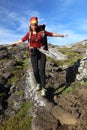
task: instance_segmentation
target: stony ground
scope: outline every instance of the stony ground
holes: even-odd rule
[[[64,70],[59,66],[53,62],[49,61],[47,62],[46,71],[46,82],[47,94],[46,98],[52,103],[56,105],[58,105],[68,112],[70,113],[78,120],[76,124],[74,125],[67,125],[63,124],[59,121],[55,120],[55,118],[46,111],[42,109],[39,109],[39,113],[37,110],[37,112],[39,116],[39,123],[37,119],[37,124],[42,124],[42,125],[44,129],[40,128],[36,130],[87,130],[87,80],[82,84],[79,82],[77,83],[72,80],[67,84],[66,83],[66,70]],[[23,76],[26,72],[26,58],[28,57],[27,50],[24,54],[24,50],[26,49],[24,46],[20,48],[21,47],[13,47],[15,48],[10,47],[0,46],[0,92],[0,123],[4,120],[5,120],[10,116],[14,115],[20,109],[21,105],[25,99],[24,98],[23,94],[25,82],[24,84],[24,78]],[[70,71],[70,76],[72,72],[73,71]],[[44,120],[45,121],[45,124],[43,124],[43,122]],[[70,78],[71,78],[75,79],[71,76]],[[52,126],[52,127],[49,126],[53,125]],[[17,69],[17,73],[16,71]],[[16,77],[17,75],[17,79]],[[41,114],[42,112],[42,116]]]
[[[76,124],[74,125],[63,125],[65,124],[59,125],[59,126],[58,130],[87,130],[87,82],[86,82],[83,84],[77,83],[73,83],[73,82],[66,86],[65,76],[65,72],[63,70],[63,72],[55,69],[56,71],[55,76],[51,75],[47,77],[50,77],[48,78],[51,83],[51,87],[52,85],[53,87],[48,88],[48,93],[47,97],[50,101],[55,103],[55,104],[60,106],[70,113],[78,120]],[[58,72],[59,77],[56,77],[56,75]],[[63,112],[62,114],[64,114]]]
[[[77,124],[73,126],[68,126],[68,129],[71,130],[87,130],[87,85],[83,86],[79,88],[76,87],[75,89],[75,86],[73,86],[74,88],[73,92],[61,94],[55,98],[55,102],[59,105],[61,106],[66,110],[74,115],[78,120]],[[62,128],[61,130],[63,130]]]

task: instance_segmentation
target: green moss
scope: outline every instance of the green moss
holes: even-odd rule
[[[63,47],[65,48],[59,48],[58,50],[62,53],[68,57],[68,59],[64,60],[56,60],[52,58],[48,57],[47,58],[48,61],[51,61],[57,65],[60,66],[66,65],[71,66],[76,62],[82,58],[82,55],[77,52],[72,51],[70,48],[69,48]]]
[[[29,51],[26,51],[24,55],[24,56],[29,57]]]
[[[27,59],[22,62],[24,62],[23,67],[24,68],[28,68],[29,66],[29,59]]]
[[[74,88],[79,88],[77,87],[81,88],[86,85],[87,85],[87,81],[83,82],[80,82],[76,81],[74,82],[64,90],[64,93],[67,93],[72,92],[77,90]]]
[[[20,96],[23,96],[24,94],[25,93],[21,90],[16,93]]]
[[[28,114],[28,111],[31,106],[32,105],[28,102],[25,102],[22,107],[18,114],[16,114],[16,115],[11,117],[10,119],[5,122],[4,123],[1,127],[0,125],[0,130],[29,130],[30,127],[31,129],[32,116],[31,118]]]
[[[64,90],[64,93],[69,93],[73,91],[73,90],[72,86],[70,86]]]
[[[87,85],[87,81],[85,81],[83,82],[79,83],[83,86]]]
[[[57,65],[59,64],[59,59],[58,61],[52,58],[47,56],[47,61],[50,61]]]
[[[0,62],[3,63],[7,62],[9,60],[5,59],[0,59]]]
[[[26,69],[29,67],[29,58],[24,59],[26,60],[20,61],[22,60],[16,61],[16,65],[15,68],[18,69],[23,69],[21,70]]]
[[[15,66],[12,71],[12,75],[8,80],[7,84],[9,85],[13,85],[12,84],[24,79],[25,78],[24,71],[27,71],[25,70],[29,67],[29,63],[28,60],[30,59],[28,59],[21,61],[22,60],[17,60]]]
[[[8,85],[12,85],[12,84],[17,82],[19,79],[17,76],[11,76],[13,77],[9,78],[7,83]]]
[[[76,62],[82,58],[82,54],[80,54],[77,52],[75,52],[69,48],[65,47],[64,48],[60,48],[59,51],[68,57],[68,59],[63,61],[60,60],[59,63],[59,65],[66,65],[71,66],[72,65]]]

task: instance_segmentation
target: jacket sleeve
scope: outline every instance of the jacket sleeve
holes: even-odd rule
[[[23,42],[24,42],[29,39],[29,32],[21,39],[22,41]]]
[[[45,31],[46,36],[51,36],[52,38],[53,34],[52,32],[51,32]]]

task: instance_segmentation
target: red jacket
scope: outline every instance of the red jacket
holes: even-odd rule
[[[44,38],[41,33],[41,32],[36,33],[38,34],[32,34],[31,39],[30,46],[34,48],[39,48],[43,46]],[[29,40],[30,34],[30,32],[29,32],[22,38],[22,42],[26,42],[24,41]],[[53,36],[53,33],[51,32],[44,31],[45,35],[48,36]]]

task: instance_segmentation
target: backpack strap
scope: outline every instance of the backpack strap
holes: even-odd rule
[[[29,35],[28,44],[28,48],[31,48],[31,41],[32,33],[33,32],[29,31]]]
[[[43,38],[44,39],[43,44],[45,50],[49,50],[48,49],[47,37],[45,33],[45,30],[41,30],[43,31],[40,31]]]
[[[43,38],[45,37],[45,31],[43,30],[44,31],[40,31]]]

